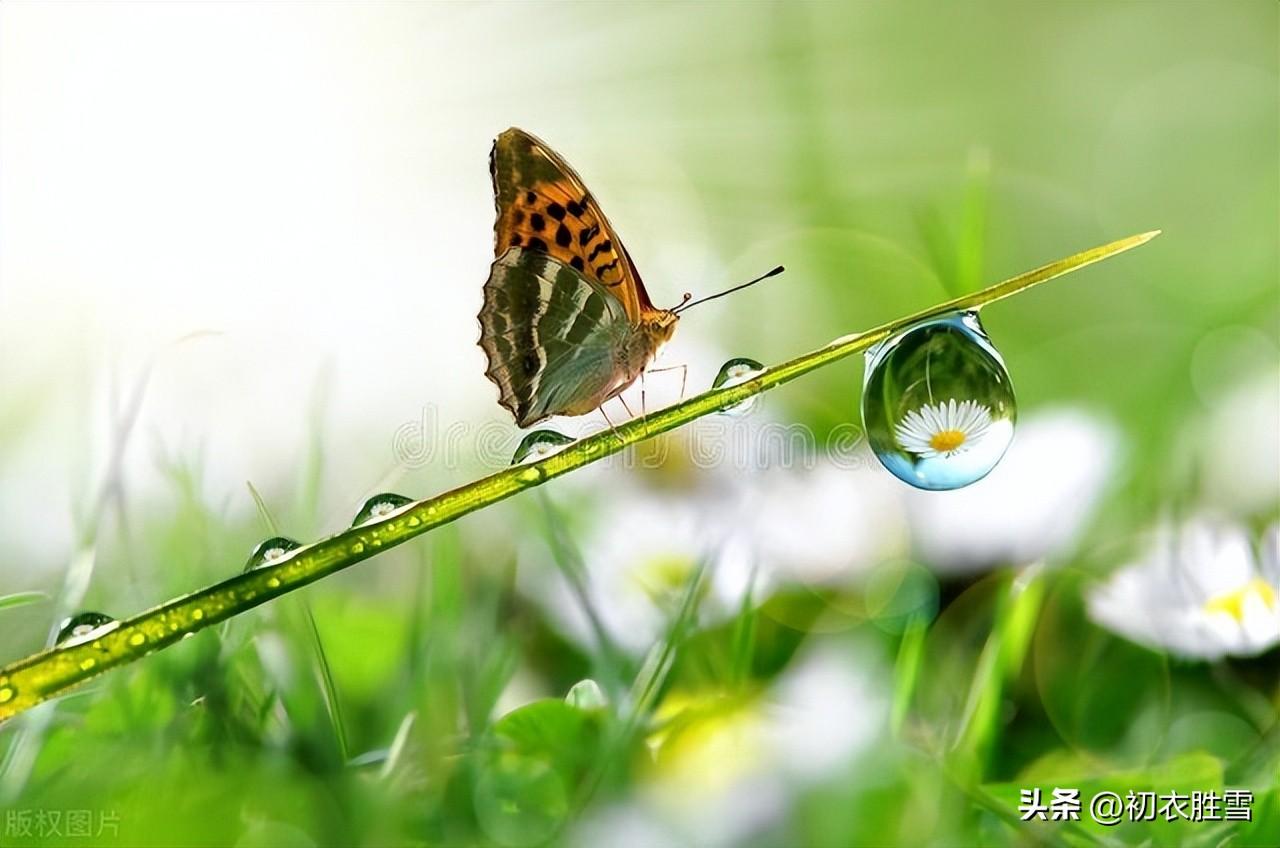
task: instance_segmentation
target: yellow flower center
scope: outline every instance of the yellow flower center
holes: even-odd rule
[[[940,453],[944,453],[956,450],[966,441],[966,435],[963,431],[955,429],[946,429],[933,434],[930,439],[930,445],[932,449]]]
[[[1243,622],[1245,602],[1251,595],[1257,597],[1268,609],[1275,610],[1277,603],[1276,593],[1272,586],[1260,578],[1255,578],[1238,589],[1215,596],[1205,603],[1205,611],[1211,613],[1226,613],[1238,622]]]
[[[645,563],[630,573],[630,580],[655,603],[663,603],[677,596],[685,584],[695,564],[691,559],[675,555],[663,555]]]
[[[691,802],[729,789],[737,781],[762,765],[765,752],[763,735],[765,720],[759,701],[753,697],[725,696],[714,693],[671,692],[654,715],[660,727],[646,740],[653,755],[654,775],[679,798],[687,799]]]

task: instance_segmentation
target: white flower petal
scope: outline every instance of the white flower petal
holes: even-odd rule
[[[1088,594],[1088,613],[1094,621],[1131,640],[1184,657],[1211,661],[1227,656],[1252,656],[1280,643],[1280,609],[1276,608],[1280,588],[1265,576],[1254,559],[1243,528],[1220,520],[1201,516],[1190,520],[1176,529],[1162,526],[1141,558],[1114,573]]]
[[[1089,518],[1111,474],[1118,448],[1118,437],[1113,428],[1092,416],[1074,409],[1040,414],[1025,421],[1005,456],[987,477],[963,489],[949,492],[906,492],[909,519],[917,550],[926,563],[940,571],[969,571],[1006,563],[1025,564],[1066,551]],[[987,428],[991,427],[988,413],[982,417]]]

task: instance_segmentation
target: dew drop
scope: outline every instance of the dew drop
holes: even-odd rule
[[[871,447],[882,464],[899,479],[923,490],[949,490],[966,486],[984,477],[1000,461],[1012,439],[1017,410],[1011,379],[1001,357],[985,333],[975,312],[962,312],[918,323],[868,351],[862,403],[863,421]]]
[[[538,461],[556,453],[573,443],[574,439],[552,430],[543,429],[531,432],[524,437],[517,448],[510,463],[514,465]]]
[[[7,687],[0,688],[0,703],[5,703],[11,700],[16,695],[16,690],[11,687],[5,686]]]
[[[192,621],[201,621],[205,616],[204,609],[197,608],[192,611],[191,615]]]
[[[117,624],[116,620],[109,616],[98,612],[86,611],[64,620],[56,638],[56,645],[78,644],[100,636],[104,629]]]
[[[569,691],[565,699],[566,703],[577,708],[585,710],[596,710],[605,708],[608,700],[595,680],[588,678],[577,682]]]
[[[267,586],[272,589],[280,587],[280,581],[276,577],[272,577],[267,580]]]
[[[81,661],[79,665],[79,668],[84,671],[90,671],[96,664],[96,660],[92,656]]]
[[[352,522],[352,526],[358,526],[372,520],[379,519],[412,502],[410,498],[395,493],[385,493],[372,496],[366,501]]]
[[[129,639],[129,644],[136,646],[140,646],[147,641],[145,634],[138,632],[132,635]]]
[[[278,561],[291,552],[301,547],[297,541],[284,537],[272,537],[256,546],[246,563],[244,570],[248,571]]]
[[[762,373],[765,365],[752,359],[741,357],[727,360],[722,366],[712,384],[713,389],[739,385],[748,381]],[[746,400],[722,409],[719,414],[738,416],[747,414],[754,408],[760,395],[754,395]]]

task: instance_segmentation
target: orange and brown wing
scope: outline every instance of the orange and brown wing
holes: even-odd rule
[[[500,256],[512,246],[547,253],[619,298],[631,323],[639,323],[645,314],[656,312],[623,245],[596,202],[572,168],[546,144],[525,131],[511,127],[495,140],[490,162],[497,209],[495,228],[495,256]]]

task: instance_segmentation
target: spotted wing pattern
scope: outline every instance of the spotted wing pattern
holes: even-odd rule
[[[511,127],[497,138],[491,153],[490,165],[496,201],[495,254],[499,256],[511,246],[547,254],[619,298],[631,323],[638,324],[647,315],[656,311],[624,246],[588,190],[573,169],[546,144],[525,131]]]

